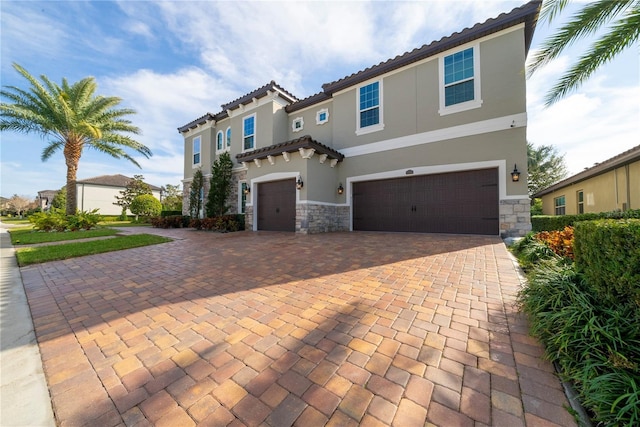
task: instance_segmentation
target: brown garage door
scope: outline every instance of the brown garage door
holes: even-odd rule
[[[499,228],[498,169],[493,169],[477,170],[354,183],[353,188],[353,230],[480,234],[498,235]]]
[[[295,231],[295,218],[296,214],[295,191],[295,179],[286,180],[263,183],[258,185],[258,230],[281,231]]]

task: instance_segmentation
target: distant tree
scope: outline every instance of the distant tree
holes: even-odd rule
[[[182,193],[179,185],[174,185],[168,184],[162,188],[163,197],[162,200],[163,209],[170,211],[181,211],[183,202],[182,199]]]
[[[133,179],[130,180],[124,190],[119,191],[120,196],[115,196],[116,200],[113,204],[122,207],[122,216],[126,216],[126,212],[135,198],[140,195],[148,194],[152,194],[150,186],[144,182],[144,177],[141,175],[134,175]]]
[[[70,85],[65,78],[60,86],[41,74],[39,81],[18,64],[12,64],[17,72],[25,78],[30,85],[28,91],[10,85],[0,92],[1,96],[11,101],[10,103],[0,102],[0,131],[10,131],[28,134],[37,134],[49,140],[41,155],[43,161],[48,159],[56,152],[62,149],[67,167],[66,182],[66,215],[75,214],[77,207],[77,196],[76,181],[79,161],[85,146],[119,159],[124,158],[139,166],[138,162],[123,149],[129,148],[148,158],[152,155],[151,150],[126,134],[140,134],[140,129],[132,124],[126,117],[136,112],[131,109],[123,109],[115,108],[121,103],[121,98],[96,95],[97,83],[93,77],[88,77]]]
[[[160,215],[162,209],[162,205],[160,201],[150,194],[143,194],[135,197],[131,203],[129,208],[134,215],[136,215],[136,221],[138,220],[138,216],[148,217]]]
[[[528,166],[528,187],[529,195],[533,200],[532,196],[538,192],[554,184],[567,176],[567,171],[564,156],[559,154],[556,148],[550,145],[543,145],[535,148],[532,143],[527,142]]]
[[[565,49],[573,44],[578,40],[596,33],[604,29],[604,33],[579,59],[560,79],[556,85],[549,91],[545,99],[547,105],[551,105],[579,86],[603,65],[611,60],[625,49],[634,46],[640,37],[640,0],[598,0],[584,3],[583,7],[565,24],[554,34],[547,38],[543,43],[540,50],[534,54],[529,70],[530,75],[559,56]],[[557,15],[561,13],[570,2],[566,0],[546,0],[543,5],[541,13],[541,20],[547,20],[550,24]]]
[[[227,213],[229,209],[227,202],[231,189],[233,163],[229,153],[225,152],[220,155],[212,165],[212,173],[206,207],[207,216],[212,217],[221,216]]]
[[[202,173],[201,169],[197,169],[194,174],[192,180],[190,187],[189,194],[189,213],[192,218],[200,218],[201,212],[203,207],[204,185],[204,177]]]
[[[14,194],[9,200],[9,207],[14,211],[15,211],[18,216],[22,217],[27,210],[35,208],[38,205],[34,198],[30,198],[29,196],[21,195]]]
[[[51,207],[58,209],[64,210],[66,206],[66,186],[63,186],[55,195],[51,203]]]

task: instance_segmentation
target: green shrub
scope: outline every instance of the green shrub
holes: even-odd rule
[[[32,215],[28,218],[31,223],[34,224],[34,228],[43,231],[64,231],[67,226],[67,220],[63,210],[60,210],[52,207],[49,212],[39,212]]]
[[[97,226],[98,222],[102,219],[98,213],[98,209],[95,209],[91,211],[82,211],[75,214],[67,217],[67,229],[74,231],[81,229],[88,230]]]
[[[640,420],[640,331],[640,311],[630,305],[611,304],[591,292],[591,287],[584,278],[574,267],[551,260],[542,262],[530,273],[528,283],[518,294],[518,302],[522,311],[528,314],[532,334],[544,343],[546,356],[559,364],[561,377],[572,382],[579,394],[582,405],[594,414],[594,420],[602,425],[617,425],[635,426]]]
[[[161,218],[162,217],[177,216],[182,216],[182,211],[178,210],[162,210],[160,213]]]
[[[548,231],[561,230],[568,226],[574,226],[575,222],[602,219],[627,219],[640,218],[640,209],[635,210],[619,211],[614,211],[598,213],[589,213],[574,215],[560,215],[556,216],[540,215],[532,216],[532,232]]]
[[[151,194],[143,194],[135,197],[132,201],[129,207],[130,211],[137,216],[147,217],[158,216],[162,210],[162,205],[160,201]]]
[[[575,230],[575,245],[576,267],[585,277],[596,294],[612,303],[616,302],[622,304],[629,302],[635,303],[636,307],[640,309],[640,220],[636,219],[626,220],[602,220],[577,223]]]

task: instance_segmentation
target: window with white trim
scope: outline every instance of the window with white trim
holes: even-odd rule
[[[302,117],[298,117],[294,119],[292,123],[292,128],[293,132],[298,132],[302,130],[303,130],[304,125],[304,121]]]
[[[577,190],[577,213],[579,214],[583,214],[584,212],[584,194],[583,190],[579,190],[578,192]]]
[[[478,50],[477,46],[473,46],[446,56],[440,57],[440,115],[458,112],[480,107],[482,103],[480,98],[479,61]]]
[[[317,125],[321,125],[328,122],[329,120],[329,109],[325,108],[320,110],[316,113],[316,123]]]
[[[239,195],[238,212],[242,214],[246,213],[246,206],[247,198],[249,194],[248,191],[249,185],[246,181],[243,181],[239,182]]]
[[[218,131],[216,138],[216,151],[222,151],[224,148],[224,138],[223,133],[222,131]]]
[[[357,92],[357,125],[356,134],[360,135],[381,130],[384,128],[383,120],[382,97],[382,80],[359,86]]]
[[[231,127],[228,127],[226,130],[226,146],[228,150],[231,146]]]
[[[192,143],[193,161],[193,165],[195,166],[200,165],[201,161],[201,138],[202,137],[198,136],[193,139]]]
[[[255,126],[256,118],[255,114],[251,114],[253,115],[248,116],[243,119],[243,151],[253,150],[255,147]]]

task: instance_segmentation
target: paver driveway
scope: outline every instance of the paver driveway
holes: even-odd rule
[[[541,361],[542,349],[530,336],[513,303],[521,282],[503,243],[498,237],[371,233],[335,233],[306,236],[280,233],[249,232],[217,234],[187,230],[145,230],[179,238],[171,243],[22,268],[23,278],[33,317],[55,413],[59,425],[256,426],[390,425],[397,426],[519,426],[576,425],[563,407],[567,401],[549,363]]]

